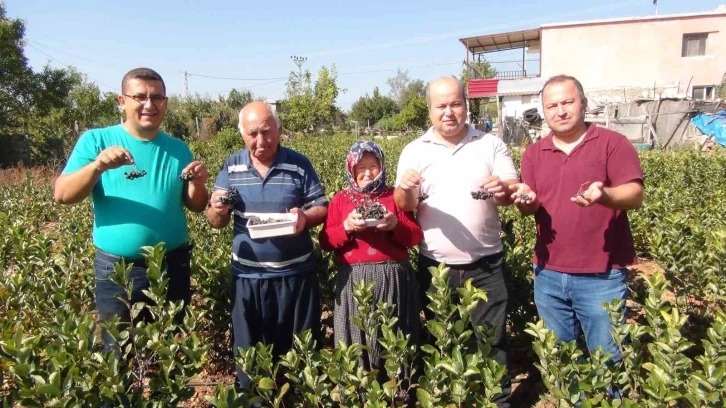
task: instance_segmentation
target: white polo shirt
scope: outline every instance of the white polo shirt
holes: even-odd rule
[[[513,161],[506,145],[496,136],[482,132],[467,125],[467,136],[454,148],[450,148],[434,135],[432,126],[423,136],[406,145],[400,156],[397,170],[396,187],[400,184],[403,173],[410,168],[416,170],[424,179],[421,188],[422,192],[428,194],[428,198],[418,203],[417,217],[424,234],[419,250],[421,254],[437,261],[453,265],[471,263],[485,256],[494,254],[503,250],[500,235],[501,228],[497,207],[493,199],[476,200],[471,197],[471,191],[480,191],[479,185],[491,175],[499,176],[501,180],[518,179]]]

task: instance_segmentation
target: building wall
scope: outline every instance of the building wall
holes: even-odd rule
[[[650,20],[611,22],[604,24],[587,24],[557,27],[542,26],[542,76],[546,78],[563,73],[577,77],[589,93],[619,94],[607,91],[619,89],[621,95],[624,90],[632,95],[641,95],[650,90],[650,98],[654,87],[666,96],[689,95],[693,86],[719,84],[726,72],[726,13],[716,15],[679,17],[663,20]],[[683,34],[708,32],[705,56],[681,57]]]
[[[511,96],[501,96],[501,104],[502,116],[521,117],[524,111],[531,108],[537,108],[540,114],[542,109],[539,95],[521,96],[517,95]],[[529,102],[525,101],[529,98]]]

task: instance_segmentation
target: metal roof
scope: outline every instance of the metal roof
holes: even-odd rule
[[[522,48],[529,45],[529,42],[539,40],[540,38],[540,28],[503,33],[464,38],[459,40],[471,53],[481,53],[501,51]]]

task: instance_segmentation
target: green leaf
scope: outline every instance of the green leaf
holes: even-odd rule
[[[263,377],[258,381],[257,385],[260,389],[265,390],[272,390],[276,388],[276,386],[274,382],[271,378],[267,377]]]
[[[433,408],[433,404],[432,401],[431,396],[428,391],[425,390],[421,388],[416,389],[416,394],[418,402],[423,408]]]
[[[54,385],[50,384],[44,384],[37,388],[38,392],[43,394],[47,394],[57,398],[61,396],[61,392],[59,388]]]

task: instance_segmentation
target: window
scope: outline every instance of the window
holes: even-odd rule
[[[708,37],[708,33],[695,33],[691,34],[683,34],[682,51],[682,57],[702,56],[706,55],[706,42]]]
[[[523,104],[530,104],[532,99],[531,95],[523,95],[521,98],[522,105]]]
[[[715,86],[694,86],[692,89],[692,99],[709,100],[715,100]]]

